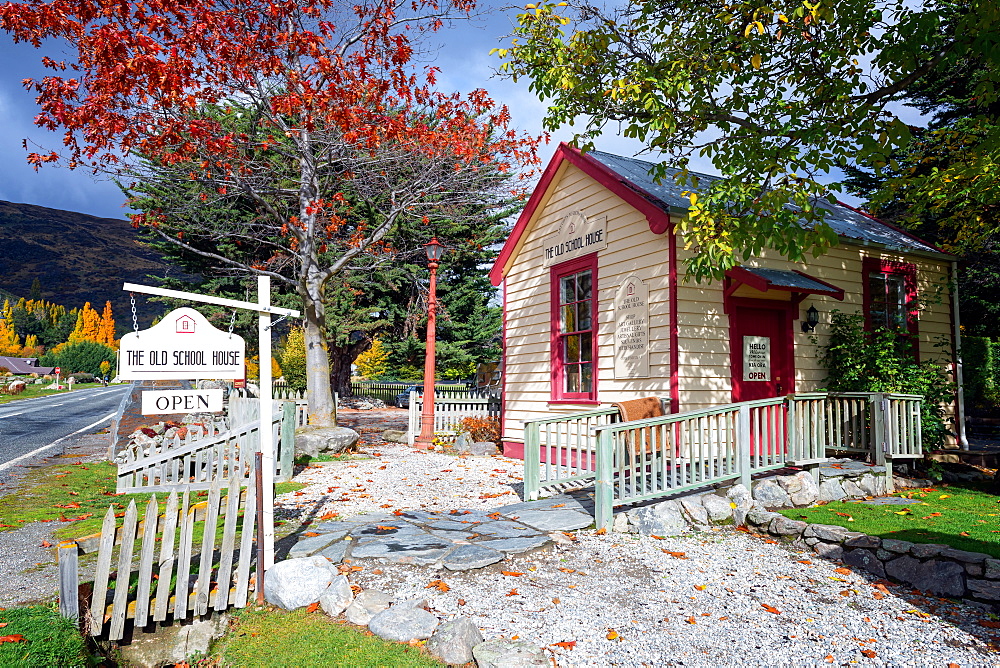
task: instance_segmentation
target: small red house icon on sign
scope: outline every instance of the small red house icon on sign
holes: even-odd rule
[[[195,321],[190,316],[184,315],[176,320],[176,333],[195,333]]]

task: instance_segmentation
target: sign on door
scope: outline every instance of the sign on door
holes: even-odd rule
[[[770,337],[754,336],[743,336],[743,381],[771,381],[770,342]]]

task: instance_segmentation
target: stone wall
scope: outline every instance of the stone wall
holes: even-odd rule
[[[878,578],[885,578],[910,585],[922,592],[933,595],[988,603],[1000,609],[1000,560],[985,554],[960,550],[939,544],[924,544],[872,536],[837,526],[812,524],[789,519],[777,513],[765,511],[748,513],[746,518],[748,526],[782,539],[798,547],[807,547],[821,557],[842,560],[845,564],[865,570]]]

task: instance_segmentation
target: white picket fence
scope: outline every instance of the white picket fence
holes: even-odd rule
[[[450,392],[435,392],[434,405],[434,433],[439,440],[450,442],[456,440],[460,432],[460,424],[463,419],[470,417],[485,418],[492,415],[499,416],[499,399],[470,392]],[[414,391],[410,393],[407,436],[409,445],[413,445],[421,430],[421,415],[424,403],[424,395]]]

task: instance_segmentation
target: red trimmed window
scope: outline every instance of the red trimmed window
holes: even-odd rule
[[[553,401],[595,401],[597,394],[596,369],[596,306],[597,260],[596,253],[569,261],[551,268],[552,335],[551,340],[552,364],[551,397]]]
[[[916,274],[916,265],[873,258],[865,258],[863,264],[865,280],[864,287],[864,305],[867,330],[881,329],[912,335],[918,334]]]

